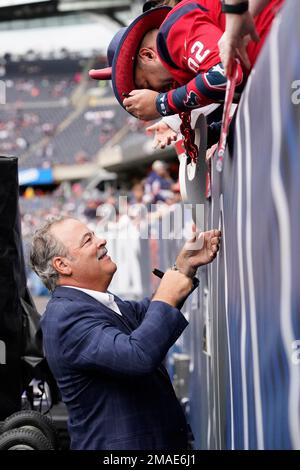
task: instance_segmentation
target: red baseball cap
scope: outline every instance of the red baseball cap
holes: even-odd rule
[[[129,94],[136,86],[134,80],[135,63],[141,42],[146,33],[154,29],[158,29],[161,25],[172,8],[165,6],[150,9],[139,16],[126,28],[122,28],[114,37],[109,45],[107,54],[109,67],[97,70],[93,69],[89,71],[89,77],[99,80],[112,80],[113,87],[116,98],[123,107],[124,94]]]

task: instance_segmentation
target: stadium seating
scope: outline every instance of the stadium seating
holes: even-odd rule
[[[29,60],[25,58],[17,59],[6,57],[3,79],[6,85],[6,103],[2,108],[0,114],[0,153],[18,156],[20,168],[41,167],[48,167],[59,164],[79,164],[93,160],[101,147],[105,144],[124,126],[128,124],[128,115],[115,101],[112,90],[109,84],[103,85],[88,78],[87,69],[92,66],[105,66],[105,60],[100,58],[97,63],[91,58],[77,56],[73,58],[71,55],[62,59],[39,59]],[[128,137],[136,135],[138,130],[133,126]]]

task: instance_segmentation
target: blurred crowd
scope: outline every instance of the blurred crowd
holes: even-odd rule
[[[85,70],[87,59],[76,59],[66,58],[62,60],[20,60],[19,62],[9,61],[2,67],[1,78],[5,83],[6,91],[6,105],[1,108],[0,117],[0,153],[18,156],[20,168],[40,167],[49,167],[59,164],[80,164],[94,160],[100,148],[113,138],[120,129],[127,126],[128,131],[125,136],[130,140],[140,129],[145,127],[143,123],[136,124],[134,119],[118,106],[113,106],[109,103],[103,105],[100,99],[113,97],[113,92],[109,83],[99,84],[89,79]]]

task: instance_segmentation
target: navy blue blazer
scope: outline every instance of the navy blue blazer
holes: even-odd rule
[[[140,302],[123,301],[115,296],[116,302],[123,316],[122,317],[106,306],[84,292],[64,287],[57,287],[54,292],[41,319],[45,354],[51,369],[56,379],[69,413],[69,428],[72,449],[97,450],[143,450],[185,449],[187,445],[187,426],[184,414],[178,401],[166,370],[161,363],[167,352],[188,324],[180,311],[163,302],[146,299]]]

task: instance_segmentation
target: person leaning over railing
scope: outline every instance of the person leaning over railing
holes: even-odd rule
[[[224,101],[227,81],[219,54],[218,42],[225,30],[225,20],[219,0],[183,0],[171,10],[164,6],[152,9],[139,16],[128,27],[121,30],[114,37],[109,47],[109,68],[90,71],[90,77],[101,80],[112,79],[115,95],[120,103],[129,113],[142,120],[152,120],[159,117],[181,113],[213,103]],[[252,66],[255,62],[276,14],[276,7],[281,5],[284,0],[272,0],[254,20],[261,39],[258,44],[252,42],[248,44],[247,51]],[[244,64],[237,64],[236,91],[241,91],[249,73]]]

